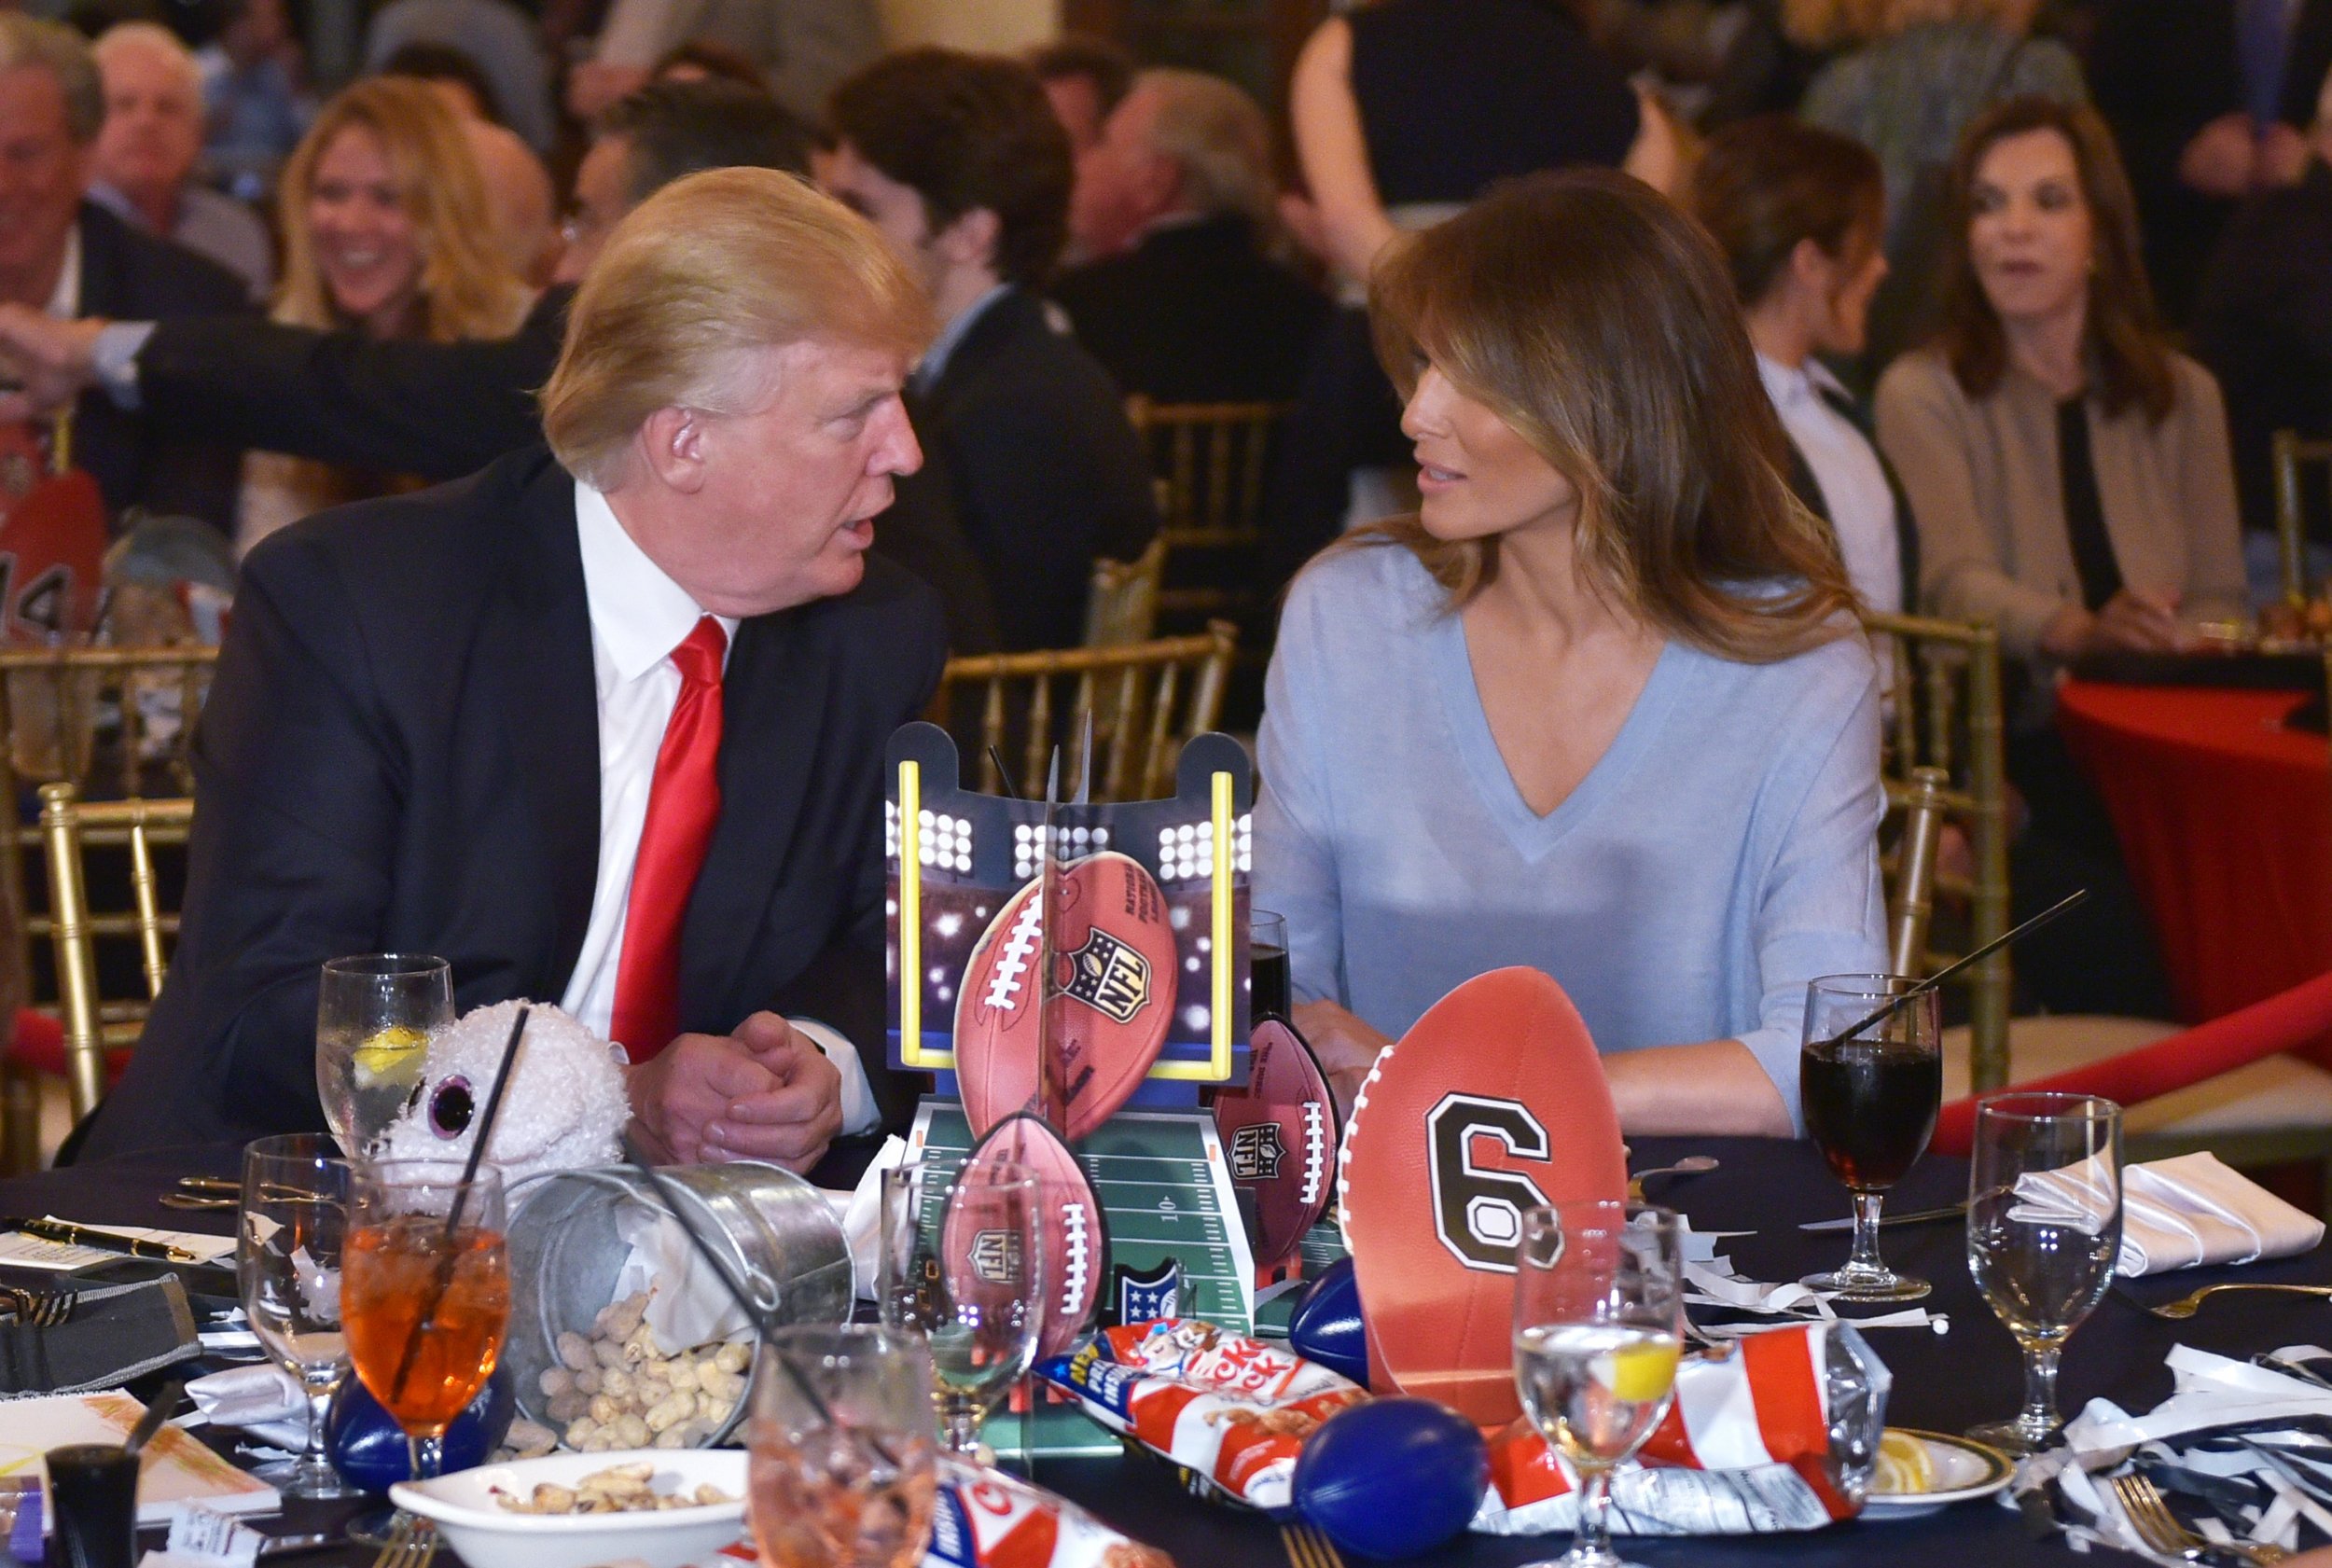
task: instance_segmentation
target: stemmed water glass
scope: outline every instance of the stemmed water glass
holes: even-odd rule
[[[252,1330],[274,1359],[298,1380],[310,1408],[305,1450],[297,1460],[264,1468],[258,1474],[288,1497],[334,1498],[356,1494],[340,1480],[327,1457],[325,1431],[328,1405],[348,1367],[340,1313],[342,1248],[351,1197],[352,1171],[332,1139],[316,1133],[258,1139],[244,1148],[236,1263],[242,1301]]]
[[[2103,1297],[2112,1281],[2119,1250],[2122,1222],[2121,1111],[2112,1101],[2079,1094],[2022,1092],[1992,1096],[1978,1104],[1967,1226],[1970,1273],[1983,1297],[2018,1341],[2024,1356],[2025,1396],[2016,1418],[1969,1429],[1969,1436],[2014,1453],[2033,1452],[2045,1446],[2061,1425],[2056,1408],[2056,1381],[2061,1347]]]
[[[504,1189],[499,1170],[484,1164],[466,1181],[462,1164],[452,1162],[396,1159],[357,1167],[344,1256],[342,1306],[349,1349],[358,1379],[408,1435],[413,1480],[440,1474],[443,1434],[483,1387],[495,1368],[507,1328],[510,1301]]]
[[[893,1326],[861,1325],[794,1325],[776,1331],[763,1346],[754,1383],[748,1468],[749,1515],[764,1568],[905,1568],[921,1561],[930,1537],[937,1485],[930,1400],[933,1368],[921,1337]]]
[[[1025,1166],[999,1161],[969,1165],[957,1172],[941,1165],[909,1164],[884,1173],[882,1193],[882,1245],[878,1293],[881,1319],[886,1326],[922,1334],[928,1341],[933,1398],[947,1449],[973,1464],[992,1459],[979,1436],[986,1418],[1033,1364],[1042,1326],[1045,1283],[1037,1173]]]
[[[1513,1319],[1516,1377],[1523,1406],[1534,1424],[1580,1478],[1574,1542],[1549,1568],[1627,1568],[1610,1547],[1607,1514],[1610,1474],[1649,1437],[1671,1404],[1684,1323],[1681,1228],[1674,1213],[1655,1207],[1599,1200],[1530,1209],[1523,1216]]]
[[[1939,995],[1932,987],[1902,1000],[1921,983],[1909,978],[1875,974],[1825,977],[1809,982],[1799,1073],[1801,1103],[1808,1135],[1853,1198],[1854,1231],[1849,1260],[1836,1270],[1805,1277],[1803,1284],[1859,1302],[1913,1300],[1930,1293],[1928,1282],[1895,1273],[1880,1258],[1878,1238],[1883,1196],[1924,1153],[1938,1117],[1941,1095]],[[1877,1024],[1866,1020],[1899,1001]]]
[[[323,964],[319,989],[316,1062],[319,1095],[328,1125],[345,1155],[363,1159],[409,1101],[418,1083],[429,1036],[454,1020],[449,964],[439,957],[409,954],[369,954],[333,959]]]

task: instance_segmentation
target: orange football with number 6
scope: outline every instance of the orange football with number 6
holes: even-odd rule
[[[1442,1401],[1484,1426],[1504,1424],[1520,1411],[1512,1372],[1511,1312],[1521,1211],[1537,1204],[1626,1197],[1627,1176],[1617,1115],[1593,1042],[1575,1007],[1551,977],[1517,966],[1481,975],[1451,991],[1379,1057],[1356,1100],[1340,1155],[1340,1200],[1368,1333],[1372,1385]]]

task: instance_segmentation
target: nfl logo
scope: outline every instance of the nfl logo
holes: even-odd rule
[[[1233,1180],[1241,1182],[1275,1181],[1285,1151],[1277,1122],[1257,1122],[1240,1127],[1236,1130],[1228,1154]]]
[[[985,1283],[1001,1285],[1017,1284],[1021,1277],[1021,1237],[1018,1231],[984,1230],[975,1234],[970,1251],[970,1263],[975,1275]]]
[[[1116,1284],[1114,1321],[1119,1324],[1145,1323],[1180,1316],[1181,1262],[1170,1257],[1146,1273],[1126,1265],[1118,1265],[1114,1271]]]
[[[1096,926],[1085,945],[1067,955],[1072,969],[1064,992],[1118,1023],[1129,1023],[1150,998],[1150,965],[1141,952]]]

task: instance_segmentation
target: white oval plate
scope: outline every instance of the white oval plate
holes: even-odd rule
[[[1865,1518],[1900,1519],[1922,1516],[1948,1505],[1992,1495],[2009,1484],[2014,1471],[2013,1462],[2002,1450],[1964,1437],[1912,1429],[1888,1428],[1918,1439],[1925,1449],[1936,1483],[1932,1490],[1915,1493],[1870,1493],[1865,1502]]]
[[[743,1535],[747,1455],[738,1450],[642,1450],[556,1454],[532,1460],[483,1465],[420,1483],[397,1483],[389,1493],[396,1504],[436,1521],[441,1537],[473,1568],[577,1568],[624,1558],[637,1558],[656,1568],[677,1568],[716,1551]],[[516,1513],[501,1507],[495,1491],[527,1498],[539,1481],[572,1487],[588,1475],[631,1462],[647,1462],[655,1468],[654,1491],[667,1492],[710,1483],[739,1501],[728,1504],[655,1511],[561,1516]]]

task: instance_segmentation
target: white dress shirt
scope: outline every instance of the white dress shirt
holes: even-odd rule
[[[1759,353],[1756,367],[1786,432],[1812,472],[1853,587],[1869,609],[1895,614],[1903,610],[1903,588],[1895,500],[1877,453],[1861,430],[1823,398],[1824,390],[1843,396],[1844,390],[1819,362],[1810,359],[1798,369],[1787,368]]]
[[[599,491],[576,481],[576,513],[592,639],[599,727],[601,826],[596,885],[585,936],[561,1006],[601,1036],[610,1030],[629,897],[659,749],[681,690],[682,679],[670,656],[706,613],[637,546]],[[831,1060],[841,1075],[842,1131],[868,1131],[881,1120],[861,1060],[849,1042],[823,1024],[798,1018],[790,1021]],[[733,644],[738,620],[715,617]]]
[[[72,320],[80,315],[81,265],[81,241],[77,218],[68,230],[59,275],[44,312],[50,319]]]

